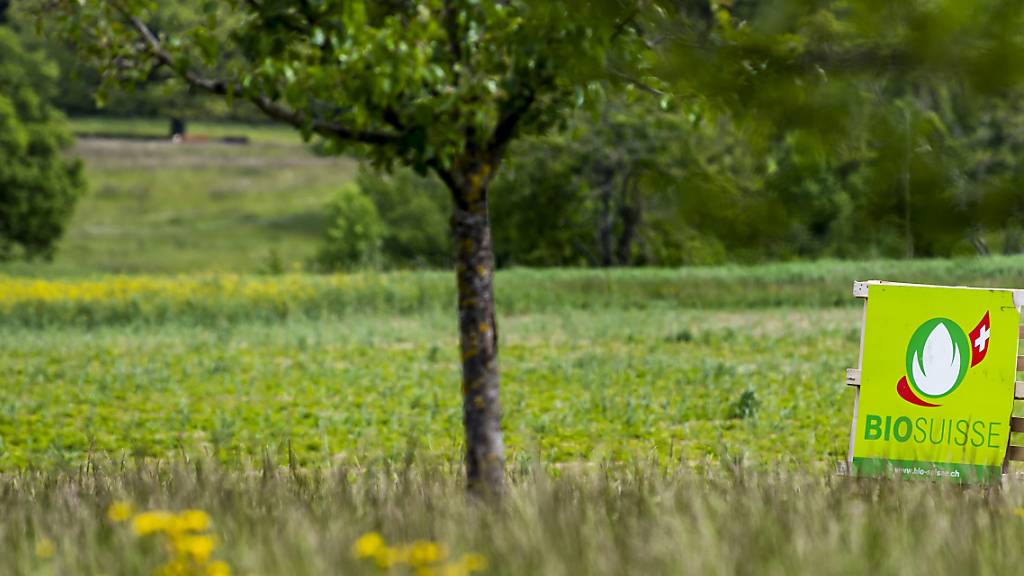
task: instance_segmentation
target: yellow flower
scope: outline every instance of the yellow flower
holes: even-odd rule
[[[1024,517],[1024,508],[1018,508],[1014,509],[1013,513],[1018,516]]]
[[[167,531],[174,523],[176,519],[174,515],[168,512],[161,510],[155,510],[141,513],[135,516],[132,522],[132,530],[136,535],[143,536],[159,532]]]
[[[206,572],[206,576],[230,576],[230,568],[227,563],[220,561],[215,561],[207,565]]]
[[[37,541],[35,549],[36,556],[42,559],[47,559],[52,558],[55,552],[55,545],[53,541],[46,537],[42,537]]]
[[[216,545],[214,538],[208,535],[196,535],[194,536],[181,536],[173,539],[172,544],[174,550],[177,554],[189,557],[200,563],[204,563],[208,560]]]
[[[112,522],[124,522],[131,518],[133,512],[133,508],[131,503],[127,501],[116,501],[111,504],[107,511],[107,518]]]
[[[376,532],[368,532],[361,537],[353,544],[352,551],[353,556],[357,558],[368,558],[376,555],[378,551],[385,547],[384,541],[380,534]]]
[[[435,563],[444,558],[445,554],[444,550],[435,543],[428,541],[417,541],[410,546],[407,552],[408,561],[411,566],[415,567],[419,567]]]
[[[201,510],[196,510],[185,510],[178,515],[178,520],[175,526],[182,531],[190,531],[199,532],[207,530],[210,524],[210,519],[207,513]]]

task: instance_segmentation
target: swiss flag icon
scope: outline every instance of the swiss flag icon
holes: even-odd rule
[[[987,310],[980,323],[972,330],[969,336],[971,345],[971,367],[973,367],[982,361],[986,355],[989,347],[988,344],[991,329],[990,324],[989,312]]]

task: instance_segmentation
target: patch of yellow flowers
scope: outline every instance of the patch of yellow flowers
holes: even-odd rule
[[[392,573],[397,569],[402,569],[417,576],[466,576],[475,572],[483,572],[487,566],[487,559],[480,554],[472,553],[466,554],[455,560],[449,561],[446,548],[442,545],[431,541],[416,541],[408,545],[394,547],[387,545],[382,536],[376,532],[368,532],[361,537],[352,545],[352,555],[358,559],[372,560],[380,570]]]
[[[369,290],[388,283],[402,284],[406,275],[400,272],[384,275],[368,273],[325,276],[302,274],[290,274],[274,277],[248,276],[233,274],[200,274],[169,276],[109,276],[92,279],[46,279],[0,274],[0,309],[29,304],[62,303],[76,304],[91,303],[113,303],[129,301],[163,300],[173,303],[213,299],[239,300],[244,302],[312,299],[327,291]]]
[[[117,302],[138,299],[162,299],[174,302],[214,298],[232,298],[244,300],[259,300],[283,295],[304,297],[313,295],[314,287],[310,279],[299,274],[279,278],[243,277],[230,274],[217,275],[196,275],[172,277],[144,276],[112,276],[94,280],[62,279],[54,280],[0,275],[0,306],[11,306],[28,303],[74,303]]]
[[[208,532],[211,522],[207,513],[201,510],[185,510],[177,513],[161,510],[155,510],[136,513],[129,502],[117,501],[109,507],[107,514],[109,520],[116,523],[130,523],[132,532],[139,537],[156,537],[162,540],[170,556],[169,561],[156,569],[153,576],[230,576],[230,568],[225,562],[210,559],[216,547],[216,539]]]

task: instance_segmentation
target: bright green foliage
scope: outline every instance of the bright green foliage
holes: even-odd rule
[[[82,47],[80,52],[109,73],[111,81],[142,82],[154,64],[167,64],[195,86],[253,102],[272,117],[300,126],[308,134],[317,133],[336,143],[358,142],[372,145],[370,155],[387,166],[397,160],[421,170],[453,170],[455,158],[467,155],[489,155],[496,165],[506,144],[519,130],[538,131],[555,125],[567,110],[585,100],[611,63],[630,70],[643,46],[632,27],[615,25],[631,13],[626,5],[608,13],[608,6],[583,3],[441,1],[410,3],[330,1],[302,4],[282,0],[205,2],[200,21],[164,20],[159,28],[142,28],[158,15],[151,2],[130,0],[59,4],[57,9],[39,13],[46,23]]]
[[[65,157],[64,152],[71,140],[62,115],[49,104],[57,72],[54,66],[39,55],[23,50],[15,33],[5,26],[0,26],[0,261],[17,256],[31,257],[50,257],[84,188],[80,164]]]
[[[167,135],[167,117],[187,119],[228,119],[250,121],[266,119],[256,109],[243,104],[231,106],[221,97],[194,91],[173,80],[172,75],[167,71],[156,70],[125,85],[112,86],[100,70],[85,63],[76,50],[76,46],[62,38],[47,34],[32,34],[31,17],[25,13],[25,7],[30,7],[30,3],[21,3],[20,8],[13,11],[12,18],[22,31],[22,37],[26,44],[42,51],[58,63],[62,72],[57,80],[57,89],[52,103],[70,116],[147,117],[162,119],[160,136]],[[203,25],[203,0],[161,0],[156,3],[152,25],[159,30]]]
[[[385,229],[374,203],[355,184],[349,184],[343,187],[328,207],[328,221],[325,241],[316,258],[316,266],[323,270],[336,270],[371,265],[379,262],[381,255],[381,245]]]

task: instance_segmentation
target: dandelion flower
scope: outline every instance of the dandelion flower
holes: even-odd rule
[[[133,508],[131,503],[127,501],[116,501],[111,504],[107,511],[107,518],[112,522],[118,523],[126,521],[130,519],[133,513]]]
[[[409,564],[414,567],[419,567],[435,563],[444,558],[444,550],[434,542],[426,541],[417,541],[412,544],[407,553]]]
[[[206,562],[212,553],[216,545],[214,538],[208,535],[197,535],[193,536],[182,536],[174,539],[172,543],[173,548],[178,554],[189,557],[197,562],[202,563]]]
[[[141,513],[134,517],[132,524],[132,530],[136,535],[143,536],[155,533],[167,531],[174,523],[176,519],[174,515],[168,512],[160,510],[155,510]]]
[[[366,558],[374,556],[385,546],[384,541],[380,534],[376,532],[368,532],[361,537],[353,544],[352,553],[356,558]]]
[[[208,529],[211,523],[210,518],[207,513],[201,510],[196,510],[185,510],[178,515],[177,527],[182,531],[202,532]]]

